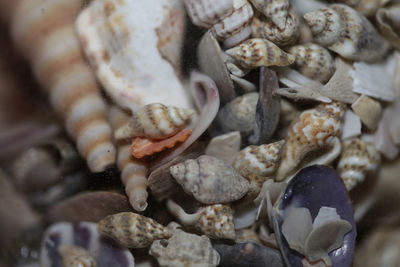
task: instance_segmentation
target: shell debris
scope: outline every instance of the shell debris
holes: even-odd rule
[[[382,114],[382,108],[381,103],[367,96],[363,95],[361,95],[351,106],[354,112],[369,129],[374,130],[377,128],[380,119]]]

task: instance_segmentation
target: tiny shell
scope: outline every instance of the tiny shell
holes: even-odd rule
[[[194,196],[196,200],[204,204],[225,203],[237,200],[244,196],[248,190],[248,182],[232,167],[220,160],[211,156],[204,155],[194,160],[190,159],[170,167],[170,171],[172,175],[183,188],[186,192]]]
[[[61,245],[58,250],[63,260],[63,266],[68,267],[94,267],[96,266],[96,262],[87,250],[83,248],[77,246],[65,245]]]
[[[170,231],[166,228],[152,219],[132,212],[122,212],[114,215],[110,215],[99,221],[98,227],[99,232],[115,240],[125,247],[132,248],[142,248],[150,246],[154,240],[159,239],[169,238],[171,235]]]
[[[170,239],[166,240],[158,240],[154,241],[149,250],[149,254],[156,257],[160,266],[176,266],[199,267],[213,267],[218,265],[220,261],[220,256],[213,248],[209,239],[205,236],[198,236],[194,234],[185,233],[183,230],[176,230]]]
[[[277,46],[271,42],[265,39],[258,38],[254,38],[248,40],[237,46],[227,50],[226,53],[234,58],[242,67],[247,68],[254,68],[262,66],[286,66],[292,64],[295,60],[294,56],[286,53]]]
[[[375,130],[377,127],[382,114],[382,108],[381,103],[367,96],[363,95],[361,95],[351,106],[354,112],[361,120],[370,130]]]
[[[284,30],[286,26],[287,28],[288,22],[287,24],[288,11],[290,4],[289,0],[267,0],[269,1],[261,0],[250,0],[257,10],[264,14],[267,18],[271,19],[273,23],[277,26],[280,31]]]

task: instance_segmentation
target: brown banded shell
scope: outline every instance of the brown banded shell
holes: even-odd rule
[[[171,174],[175,179],[183,188],[186,193],[193,195],[195,199],[202,203],[206,204],[225,203],[237,200],[244,196],[248,190],[248,182],[231,166],[221,160],[211,156],[203,155],[196,159],[189,159],[182,163],[177,164],[170,167]]]
[[[368,172],[372,172],[376,171],[380,164],[381,158],[379,151],[371,144],[367,143],[362,140],[358,138],[353,139],[344,141],[342,145],[343,149],[337,168],[340,175],[343,180],[346,187],[349,191],[355,187],[358,184],[364,181]]]
[[[256,9],[262,13],[268,18],[277,26],[280,31],[284,30],[286,26],[287,28],[287,23],[288,11],[290,4],[289,0],[250,0]]]
[[[94,259],[87,250],[81,247],[70,245],[63,245],[59,247],[58,251],[60,254],[62,258],[63,264],[64,267],[95,267],[96,263]]]
[[[335,64],[334,59],[331,55],[328,50],[323,47],[312,43],[307,44],[293,46],[287,51],[296,57],[294,65],[301,73],[307,77],[320,82],[325,82],[329,80],[333,74],[335,70]]]
[[[183,128],[194,113],[194,111],[190,109],[181,108],[166,106],[160,103],[152,103],[144,106],[135,113],[129,123],[116,130],[115,135],[117,139],[129,138],[134,136],[145,137],[155,139],[163,139],[173,135]]]
[[[277,46],[271,42],[265,39],[258,38],[254,38],[248,40],[237,46],[227,50],[226,53],[234,58],[238,63],[241,67],[250,69],[259,67],[264,66],[286,66],[292,64],[295,60],[294,56],[286,53]]]
[[[334,4],[322,9],[305,14],[304,18],[310,27],[316,42],[321,45],[337,53],[346,59],[355,60],[373,61],[381,59],[387,51],[389,47],[388,43],[382,38],[372,24],[360,13],[348,6],[340,4]]]

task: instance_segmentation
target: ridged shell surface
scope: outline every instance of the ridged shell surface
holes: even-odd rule
[[[349,191],[355,187],[358,184],[364,181],[368,172],[377,170],[381,161],[381,157],[379,151],[371,144],[365,142],[358,138],[353,139],[344,141],[342,146],[343,150],[337,167],[340,175],[343,180],[346,187]]]
[[[172,175],[183,188],[186,192],[192,195],[200,202],[206,204],[212,204],[232,202],[241,198],[248,192],[248,182],[232,167],[220,160],[211,156],[204,155],[194,160],[190,159],[170,167],[170,171]]]
[[[242,67],[251,69],[263,66],[286,66],[292,64],[295,60],[294,56],[286,53],[277,46],[271,42],[265,39],[258,38],[254,38],[246,41],[241,44],[226,51],[226,53],[234,58]]]
[[[211,238],[235,239],[235,230],[233,222],[233,211],[230,207],[226,205],[217,204],[215,205],[207,206],[201,210],[201,214],[199,219],[195,227],[206,235]]]
[[[335,70],[335,63],[333,58],[328,50],[323,47],[312,43],[307,44],[293,46],[287,51],[296,57],[294,65],[302,74],[309,78],[322,82],[327,82],[333,74]]]
[[[171,235],[170,231],[166,228],[152,219],[135,213],[128,212],[124,212],[105,217],[105,218],[99,221],[98,226],[99,232],[115,240],[125,247],[132,248],[143,248],[151,245],[152,242],[157,239],[162,239],[169,238]]]
[[[288,11],[290,4],[289,0],[250,0],[255,7],[255,8],[261,12],[267,17],[272,20],[275,25],[281,30],[285,29],[287,21],[288,13]]]
[[[381,59],[387,51],[389,47],[388,43],[381,37],[370,21],[360,13],[348,6],[340,4],[334,4],[326,8],[311,12],[304,15],[306,21],[310,27],[316,42],[337,53],[347,59],[354,60],[373,61]]]
[[[63,266],[66,267],[95,267],[96,263],[94,259],[87,250],[81,247],[69,245],[64,245],[60,247],[58,251],[61,255],[63,260]]]
[[[208,28],[212,27],[212,25],[218,22],[228,15],[232,14],[234,6],[233,0],[224,0],[220,1],[206,0],[184,0],[185,6],[189,16],[193,24],[203,27]]]
[[[111,141],[111,128],[107,122],[105,105],[96,82],[95,77],[85,61],[81,51],[81,47],[74,28],[74,22],[83,4],[81,0],[24,0],[15,2],[16,6],[11,17],[11,31],[14,41],[30,62],[36,77],[49,96],[50,101],[54,109],[61,115],[65,122],[65,126],[68,132],[76,142],[79,153],[86,159],[91,172],[100,172],[115,162],[115,149]]]

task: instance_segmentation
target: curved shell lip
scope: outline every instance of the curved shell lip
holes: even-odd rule
[[[348,221],[352,225],[352,230],[344,236],[343,242],[342,246],[337,249],[330,252],[329,255],[332,261],[332,266],[351,266],[353,257],[356,237],[357,233],[354,218],[354,214],[350,199],[342,180],[335,170],[331,167],[323,165],[314,165],[302,169],[289,183],[284,192],[281,198],[277,203],[273,213],[274,228],[276,233],[281,233],[283,221],[282,214],[287,207],[305,207],[310,210],[312,219],[314,220],[322,206],[332,207],[336,208],[338,214],[344,220]],[[302,260],[304,256],[291,249],[283,234],[277,234],[278,242],[282,254],[287,266],[302,267]]]

